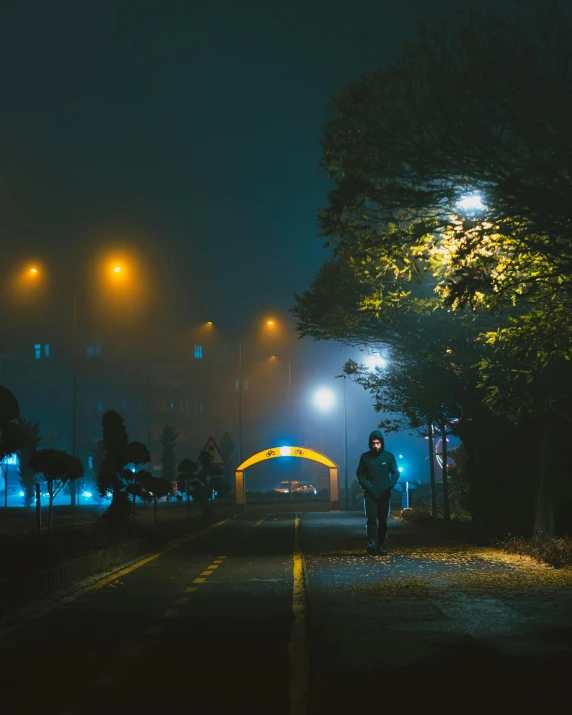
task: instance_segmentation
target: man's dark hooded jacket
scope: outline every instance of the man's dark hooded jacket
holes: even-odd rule
[[[379,498],[386,492],[394,488],[399,478],[399,473],[394,455],[385,450],[384,438],[379,430],[374,430],[369,437],[369,442],[370,450],[362,454],[359,463],[356,475],[360,484],[365,491],[375,498]],[[371,446],[373,439],[379,439],[381,443],[381,450],[379,453],[374,451]]]

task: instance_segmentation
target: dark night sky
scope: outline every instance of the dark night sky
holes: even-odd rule
[[[293,293],[307,285],[326,255],[316,234],[316,210],[324,204],[328,186],[319,169],[320,140],[329,97],[336,87],[392,60],[423,18],[461,5],[455,0],[348,1],[344,0],[231,2],[140,1],[57,2],[4,0],[0,14],[0,59],[3,69],[0,121],[0,225],[3,263],[36,255],[61,262],[82,260],[98,232],[134,236],[146,249],[170,300],[176,299],[180,318],[212,319],[226,325],[247,323],[253,311],[267,306],[285,310],[293,304]]]

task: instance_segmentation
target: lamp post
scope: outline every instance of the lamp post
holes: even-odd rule
[[[346,381],[347,375],[338,375],[337,378],[343,378],[343,397],[342,401],[344,407],[343,411],[344,431],[344,510],[349,511],[349,484],[348,461],[347,417]],[[319,409],[323,410],[327,410],[331,408],[335,401],[335,396],[331,390],[325,388],[317,391],[314,396],[314,402]]]
[[[79,457],[77,429],[77,312],[77,307],[78,283],[77,278],[74,278],[73,285],[72,314],[72,335],[71,358],[72,362],[71,379],[71,448],[72,456]],[[70,506],[76,506],[76,485],[74,480],[70,485]],[[27,273],[35,279],[41,275],[37,267],[30,267]],[[122,271],[122,265],[113,265],[111,270],[117,277]]]
[[[242,395],[243,387],[242,364],[242,343],[240,340],[238,350],[238,375],[239,373],[238,382],[238,459],[239,465],[242,464],[243,446],[242,408]]]

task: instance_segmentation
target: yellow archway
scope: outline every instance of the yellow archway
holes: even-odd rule
[[[275,447],[264,450],[253,455],[243,462],[236,468],[235,475],[235,490],[236,504],[244,510],[246,503],[246,495],[244,471],[248,468],[262,461],[282,457],[294,457],[308,459],[320,463],[329,468],[329,480],[331,509],[340,509],[339,496],[338,473],[338,465],[324,455],[313,450],[295,446],[283,446],[281,447]]]

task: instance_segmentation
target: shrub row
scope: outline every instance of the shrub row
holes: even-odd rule
[[[572,566],[572,538],[568,537],[550,537],[544,533],[534,538],[530,539],[510,535],[504,539],[497,542],[497,546],[503,549],[507,553],[530,556],[540,562],[548,564],[556,568],[560,568],[566,566]]]

